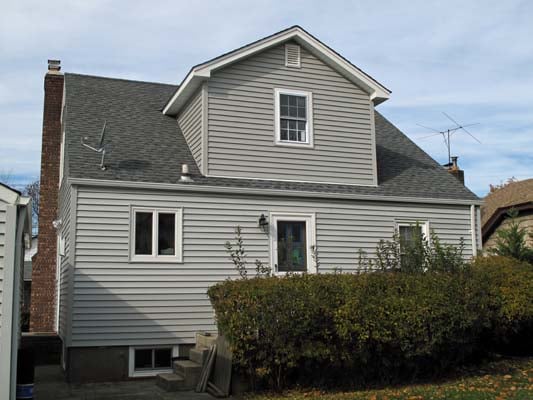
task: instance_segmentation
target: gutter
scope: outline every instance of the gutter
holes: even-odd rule
[[[104,180],[80,178],[68,178],[68,183],[72,185],[81,186],[90,186],[139,189],[174,191],[197,193],[213,193],[264,196],[295,197],[319,198],[341,200],[359,200],[392,202],[415,203],[452,205],[465,205],[474,206],[483,204],[483,200],[423,198],[395,196],[361,195],[363,194],[319,192],[289,190],[246,188],[218,186],[187,184],[177,184],[127,181]]]

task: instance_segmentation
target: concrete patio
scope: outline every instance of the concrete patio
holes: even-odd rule
[[[60,366],[56,365],[36,366],[34,397],[37,400],[168,400],[172,399],[181,400],[211,400],[214,398],[205,393],[185,392],[178,392],[168,393],[156,386],[155,379],[148,379],[109,383],[73,384],[66,383],[63,375]]]

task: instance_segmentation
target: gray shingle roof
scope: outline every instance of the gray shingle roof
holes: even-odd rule
[[[204,185],[245,188],[257,188],[369,195],[471,200],[479,199],[380,114],[376,112],[375,120],[378,169],[378,187],[259,180],[204,177],[200,173],[184,138],[174,118],[163,115],[161,111],[170,95],[177,89],[175,85],[122,80],[66,73],[65,77],[66,95],[65,123],[66,139],[66,175],[75,178],[165,183],[179,183],[181,164],[188,163],[195,182],[186,185]],[[107,123],[105,142],[107,154],[105,163],[108,168],[104,171],[99,169],[100,155],[82,146],[81,139],[87,137],[86,142],[97,146],[105,119]]]

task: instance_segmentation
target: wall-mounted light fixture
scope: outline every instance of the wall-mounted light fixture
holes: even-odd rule
[[[61,219],[57,219],[52,222],[53,227],[57,230],[61,229],[62,224],[62,220]]]
[[[258,221],[258,225],[262,230],[266,231],[268,227],[269,223],[267,219],[264,214],[261,214],[261,215]]]

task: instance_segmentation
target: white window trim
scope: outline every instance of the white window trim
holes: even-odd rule
[[[416,226],[417,223],[422,229],[422,231],[425,240],[429,241],[430,237],[429,222],[428,220],[407,220],[403,219],[401,220],[396,220],[395,223],[395,232],[399,237],[399,228],[403,226],[404,227]]]
[[[130,237],[129,241],[130,251],[130,262],[180,263],[182,263],[183,255],[183,238],[182,234],[183,230],[183,208],[156,208],[131,206],[130,215]],[[175,243],[176,255],[157,255],[158,231],[158,213],[175,213]],[[135,228],[136,230],[135,215],[136,212],[145,212],[152,213],[153,217],[152,222],[152,255],[139,255],[135,254]]]
[[[280,146],[299,147],[314,148],[313,129],[313,109],[312,92],[294,90],[290,89],[276,88],[274,90],[274,97],[275,133],[275,137],[274,144]],[[280,138],[280,97],[282,94],[289,95],[302,96],[306,97],[306,111],[307,115],[306,132],[306,142],[298,142],[282,141]]]
[[[154,346],[133,346],[129,347],[128,374],[129,377],[146,377],[155,376],[159,374],[164,373],[172,372],[172,361],[171,363],[171,367],[169,368],[156,369],[140,371],[135,371],[135,350],[140,349],[171,349],[171,357],[173,358],[176,353],[176,346],[170,345],[156,345]]]
[[[314,213],[271,212],[269,216],[270,238],[270,264],[272,267],[272,273],[275,275],[285,275],[289,272],[278,272],[276,266],[278,257],[277,248],[277,221],[301,221],[306,222],[306,236],[307,252],[306,256],[307,262],[307,273],[316,273],[317,271],[316,264],[312,256],[311,247],[316,245],[316,218]],[[294,273],[300,273],[302,272],[295,271]]]

